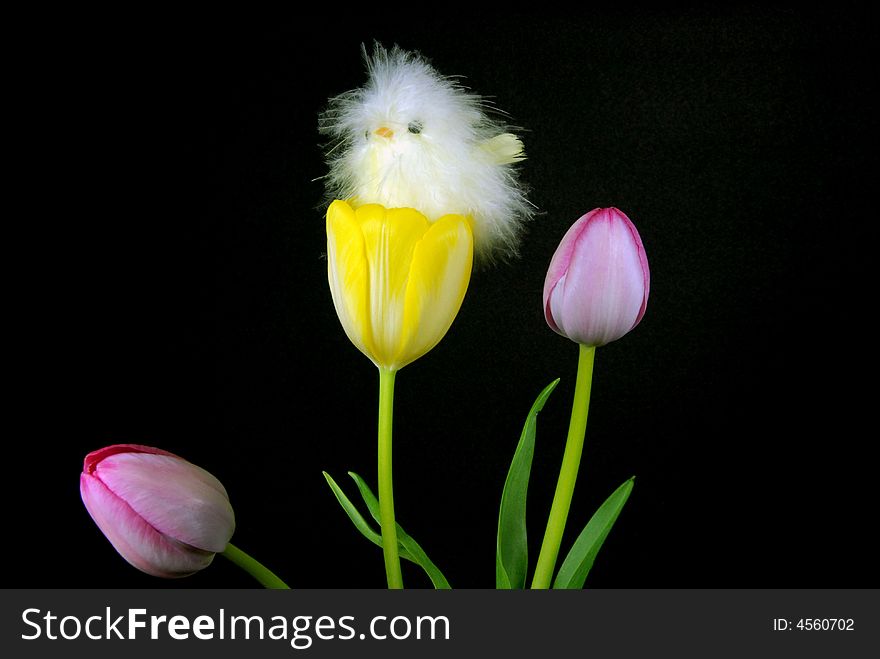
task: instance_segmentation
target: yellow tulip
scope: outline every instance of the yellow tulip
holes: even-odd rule
[[[433,348],[446,334],[461,306],[470,278],[473,259],[473,237],[469,219],[459,215],[446,215],[431,223],[418,211],[408,208],[387,209],[378,204],[366,204],[355,209],[347,202],[336,200],[327,211],[328,276],[335,308],[346,334],[356,347],[381,369],[395,371],[417,359]]]
[[[376,204],[367,204],[354,208],[347,202],[336,200],[327,211],[328,277],[335,309],[347,336],[379,368],[378,478],[380,523],[385,567],[389,588],[402,588],[394,507],[392,468],[392,425],[394,384],[396,371],[427,353],[443,338],[458,313],[468,285],[473,263],[473,237],[470,220],[460,215],[446,215],[431,224],[422,213],[410,208],[387,208]]]

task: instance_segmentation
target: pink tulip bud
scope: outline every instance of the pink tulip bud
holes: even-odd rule
[[[92,518],[119,553],[133,566],[151,575],[168,578],[188,576],[208,566],[216,553],[224,551],[235,528],[234,514],[223,485],[210,473],[171,453],[147,446],[120,444],[94,451],[86,456],[80,482],[82,499]]]
[[[644,248],[638,232],[627,216],[616,208],[594,209],[576,221],[564,236],[551,261],[545,281],[543,295],[545,318],[554,331],[578,343],[590,346],[601,346],[620,338],[634,328],[644,315],[649,292],[649,268]]]

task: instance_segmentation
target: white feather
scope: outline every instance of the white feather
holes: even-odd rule
[[[515,254],[523,224],[532,216],[532,207],[526,199],[514,165],[524,159],[521,140],[508,132],[507,126],[485,114],[486,101],[435,71],[421,55],[395,48],[389,52],[377,44],[371,57],[364,51],[369,80],[364,87],[333,97],[319,119],[319,131],[331,138],[326,151],[329,172],[325,179],[329,199],[352,199],[356,204],[379,203],[387,207],[413,207],[433,221],[446,214],[460,214],[472,217],[476,252],[486,260]]]

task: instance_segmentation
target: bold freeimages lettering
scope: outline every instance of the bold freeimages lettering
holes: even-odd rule
[[[199,640],[211,640],[214,636],[214,628],[215,624],[213,619],[206,615],[200,615],[193,620],[192,629],[193,633]]]
[[[163,615],[161,616],[151,616],[151,631],[150,635],[151,639],[156,640],[159,638],[159,624],[165,622],[168,617]]]
[[[146,609],[139,608],[137,609],[129,609],[129,614],[128,637],[130,641],[136,639],[137,633],[137,628],[146,628],[146,622],[138,620],[138,615],[146,615]]]
[[[170,636],[176,640],[186,640],[189,636],[189,619],[182,615],[175,615],[168,620],[168,632]]]

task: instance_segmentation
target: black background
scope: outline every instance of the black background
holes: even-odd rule
[[[325,469],[355,498],[346,470],[358,471],[374,485],[377,378],[374,366],[348,342],[335,316],[327,284],[321,177],[325,172],[315,123],[328,97],[363,84],[360,44],[375,41],[421,51],[440,70],[496,101],[525,132],[523,176],[541,213],[529,227],[519,260],[475,273],[462,310],[442,344],[398,374],[395,416],[395,489],[398,520],[458,587],[494,587],[495,528],[500,490],[527,411],[538,392],[556,376],[563,379],[541,416],[529,500],[530,544],[535,561],[557,473],[571,404],[577,347],[547,328],[540,305],[544,273],[559,240],[572,221],[596,206],[618,206],[636,222],[646,247],[653,281],[645,319],[629,336],[598,351],[585,453],[563,552],[604,497],[633,473],[637,484],[587,583],[595,587],[877,587],[873,445],[876,396],[874,239],[876,47],[866,12],[838,3],[826,11],[763,9],[596,10],[579,13],[479,14],[438,6],[432,14],[379,10],[282,16],[111,14],[44,17],[28,43],[15,131],[26,146],[13,181],[27,203],[5,221],[25,236],[9,244],[18,274],[8,280],[17,310],[7,322],[23,333],[9,348],[18,367],[11,371],[4,584],[21,587],[251,587],[252,580],[222,559],[185,582],[166,582],[143,575],[120,559],[89,518],[78,496],[78,473],[85,453],[111,443],[144,443],[175,452],[213,472],[227,486],[238,520],[234,541],[296,587],[383,587],[382,553],[356,533],[323,480]],[[407,586],[430,585],[417,569],[404,565]]]

